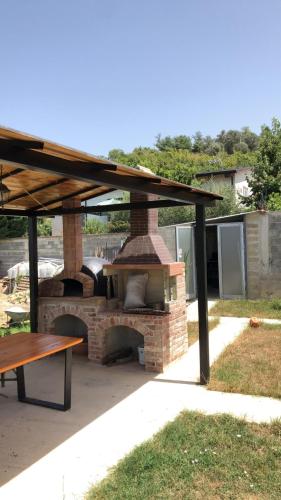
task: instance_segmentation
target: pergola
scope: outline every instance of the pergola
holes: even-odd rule
[[[37,217],[60,215],[78,213],[95,213],[143,208],[156,208],[189,205],[196,205],[196,228],[195,235],[199,322],[200,368],[200,382],[205,385],[209,378],[209,358],[206,257],[205,207],[214,205],[216,201],[223,199],[219,195],[161,177],[79,151],[7,128],[0,128],[0,194],[1,200],[0,215],[17,216],[28,216],[30,285],[30,306],[31,332],[37,332],[38,284]],[[158,200],[144,203],[131,203],[73,208],[63,208],[63,202],[70,198],[77,198],[83,202],[113,191],[117,189],[160,196]]]

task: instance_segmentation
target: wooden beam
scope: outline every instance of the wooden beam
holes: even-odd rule
[[[9,152],[5,151],[0,138],[0,159],[27,169],[43,171],[65,177],[107,186],[113,188],[133,192],[152,193],[175,201],[184,202],[189,202],[199,204],[207,204],[221,198],[215,195],[202,192],[190,187],[182,188],[176,186],[168,186],[163,183],[153,182],[153,176],[147,180],[143,180],[142,176],[130,175],[121,175],[113,171],[109,171],[110,165],[104,165],[103,169],[97,168],[94,162],[69,161],[64,159],[33,150],[28,150],[16,151],[12,149]],[[116,164],[113,168],[117,169]]]
[[[44,206],[45,207],[64,201],[70,198],[72,198],[83,194],[93,190],[100,187],[99,185],[95,185],[93,186],[88,186],[86,187],[66,195],[51,199],[43,204]],[[31,212],[41,209],[41,205],[37,205],[29,209],[30,213]]]
[[[17,168],[13,170],[12,171],[1,176],[0,177],[1,180],[3,180],[9,177],[14,176],[24,171],[24,169],[22,168]]]
[[[25,192],[10,198],[7,200],[6,205],[14,201],[24,198],[41,191],[54,187],[63,183],[67,182],[67,179],[63,178],[64,179],[59,179],[53,182],[43,185],[41,185],[36,188],[32,189],[27,192]]]
[[[209,349],[208,313],[207,279],[207,268],[206,245],[205,211],[205,207],[201,205],[196,205],[196,215],[195,238],[196,268],[198,299],[199,332],[200,369],[200,382],[203,386],[208,383],[210,374]]]
[[[44,147],[44,142],[42,141],[34,140],[14,139],[8,139],[8,141],[11,147],[13,147],[23,149],[38,149],[42,150]]]
[[[0,216],[25,216],[29,215],[27,211],[25,210],[15,209],[11,209],[1,208],[0,206]]]
[[[38,259],[37,236],[37,218],[31,215],[28,219],[28,232],[29,254],[29,270],[30,292],[30,318],[31,332],[38,332]]]
[[[135,209],[142,209],[147,208],[147,209],[168,207],[179,206],[185,206],[186,204],[181,202],[177,202],[170,200],[155,200],[157,201],[152,201],[132,203],[125,203],[109,205],[93,206],[88,206],[86,207],[82,206],[78,208],[59,208],[47,210],[39,210],[32,214],[42,217],[40,216],[54,216],[58,215],[79,214],[94,214],[108,212],[113,212],[130,210]]]

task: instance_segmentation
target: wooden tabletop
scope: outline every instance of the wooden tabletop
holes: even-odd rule
[[[0,338],[0,373],[2,373],[17,368],[26,364],[74,346],[82,342],[83,338],[70,337],[44,334],[40,333],[33,333],[19,332],[19,333]]]

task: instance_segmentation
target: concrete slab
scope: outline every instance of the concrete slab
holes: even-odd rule
[[[13,500],[20,497],[32,500],[80,500],[90,485],[105,476],[109,468],[138,444],[149,438],[183,409],[196,410],[211,414],[225,411],[257,422],[269,421],[273,418],[281,418],[281,401],[265,398],[213,392],[195,383],[198,377],[198,345],[194,344],[186,357],[163,374],[156,375],[147,373],[136,363],[110,367],[97,366],[83,357],[75,356],[73,366],[73,409],[65,413],[17,403],[15,383],[9,383],[6,388],[0,390],[6,397],[0,397],[1,433],[0,458],[0,500]],[[60,399],[62,392],[63,358],[59,355],[30,365],[26,370],[28,391],[36,397]],[[226,343],[232,341],[243,328],[243,319],[226,318],[210,335],[211,359],[215,359]]]
[[[187,307],[187,321],[189,321],[193,322],[198,321],[198,300],[193,300],[195,301],[188,302]],[[217,300],[208,300],[208,311],[216,304]]]

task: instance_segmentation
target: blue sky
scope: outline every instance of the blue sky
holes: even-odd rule
[[[258,132],[262,123],[269,123],[274,115],[280,118],[281,90],[281,49],[280,32],[281,0],[46,0],[10,0],[0,2],[1,42],[0,105],[0,124],[21,130],[97,154],[107,154],[110,149],[119,148],[129,151],[138,146],[152,146],[156,135],[194,134],[199,129],[205,134],[216,135],[221,129],[238,128],[247,125]]]

